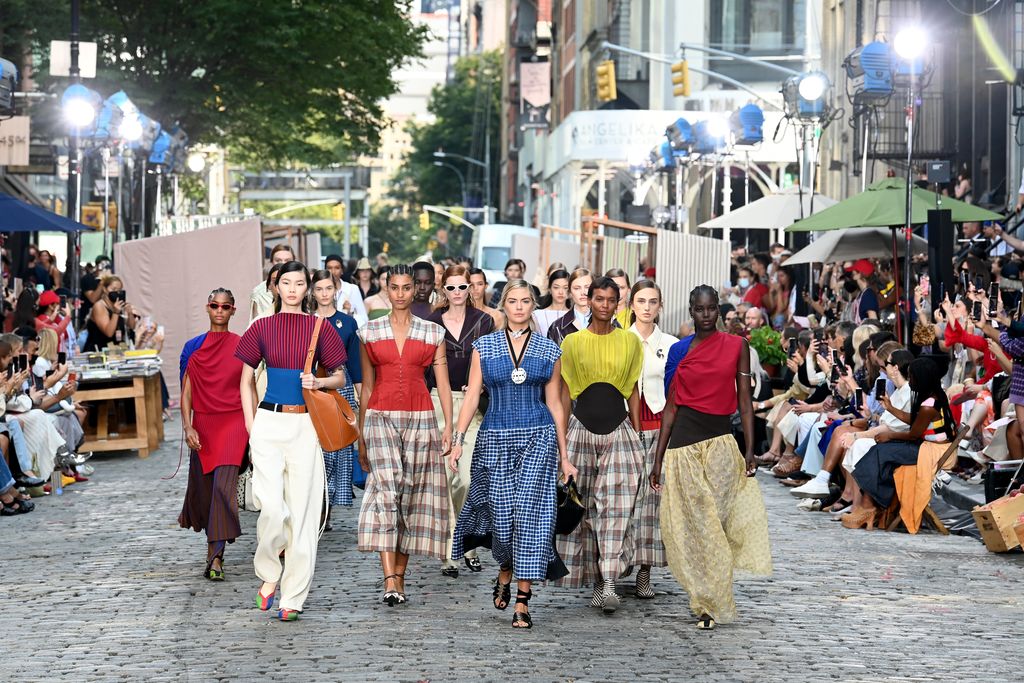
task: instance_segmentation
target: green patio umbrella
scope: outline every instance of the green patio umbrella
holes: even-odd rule
[[[822,210],[807,218],[796,222],[784,230],[792,232],[827,231],[845,228],[905,226],[906,222],[906,183],[904,178],[886,178],[871,185],[863,192]],[[1002,215],[952,198],[940,196],[940,208],[952,210],[952,222],[1004,220]],[[934,193],[915,187],[912,191],[912,223],[916,225],[927,223],[927,210],[936,208],[936,197]]]

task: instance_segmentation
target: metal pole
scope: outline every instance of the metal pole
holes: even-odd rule
[[[361,233],[362,235],[362,252],[365,257],[370,258],[369,247],[369,228],[370,204],[367,197],[363,203],[363,219],[364,219]]]
[[[867,168],[868,150],[868,139],[869,121],[868,114],[865,113],[864,129],[863,136],[863,146],[861,172],[861,189],[863,193],[866,189],[866,182],[868,174]]]
[[[147,157],[143,153],[142,157],[141,174],[141,200],[140,204],[141,212],[141,216],[140,225],[143,236],[146,236],[147,214],[146,195]]]
[[[343,222],[344,236],[342,247],[345,261],[346,261],[345,267],[348,268],[347,263],[351,256],[351,174],[347,174],[343,177],[344,185],[344,197],[343,201],[345,210]]]
[[[162,219],[162,164],[157,164],[155,169],[156,179],[156,190],[154,206],[154,223],[153,228],[154,232],[159,230],[159,225]]]
[[[494,222],[494,217],[492,214],[492,185],[491,166],[490,143],[490,131],[489,126],[486,134],[484,166],[485,166],[485,194],[487,207],[486,211],[487,223],[490,224]]]
[[[104,188],[103,215],[102,219],[103,237],[103,254],[108,254],[109,238],[109,184],[109,176],[108,167],[110,156],[110,151],[108,147],[103,147],[101,154],[103,164]]]
[[[909,294],[911,290],[912,232],[912,158],[914,107],[914,61],[910,60],[910,77],[908,91],[907,124],[907,159],[906,182],[906,213],[904,271],[903,275],[904,287],[902,300],[897,291],[897,303],[902,317],[904,310],[904,298],[906,303],[907,324],[903,327],[904,336],[903,340],[904,344],[909,344],[910,331],[909,316]],[[894,252],[893,257],[895,263],[898,259],[898,254]]]
[[[81,166],[79,156],[79,131],[74,127],[69,138],[69,173],[67,187],[67,217],[80,222],[80,184]],[[80,0],[71,0],[70,53],[69,75],[72,83],[80,83],[79,54],[79,10]],[[80,232],[76,230],[68,235],[67,241],[68,257],[67,268],[70,275],[72,291],[77,294],[79,283],[79,258]]]
[[[123,178],[125,171],[125,166],[123,152],[123,143],[118,146],[118,171],[117,194],[116,207],[117,205],[117,220],[112,233],[112,246],[117,243],[124,218],[123,183]],[[109,256],[105,251],[104,253]]]
[[[675,177],[675,204],[676,214],[675,216],[677,233],[683,231],[682,219],[683,197],[683,176],[683,167],[681,163],[677,163]]]

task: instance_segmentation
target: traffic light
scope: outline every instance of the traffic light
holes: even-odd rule
[[[691,93],[690,86],[690,80],[688,64],[685,59],[672,65],[671,70],[672,74],[673,94],[678,97],[689,97]]]
[[[425,231],[430,229],[430,222],[429,213],[423,210],[419,217],[419,223],[420,229]]]
[[[332,215],[332,219],[336,221],[344,221],[345,217],[345,203],[339,203],[332,206],[331,211]]]
[[[596,69],[597,87],[597,97],[599,101],[606,102],[617,100],[617,90],[615,68],[615,63],[611,60],[604,60],[598,64]]]

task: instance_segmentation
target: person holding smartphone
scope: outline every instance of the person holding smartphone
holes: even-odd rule
[[[65,300],[62,306],[61,299],[54,291],[43,291],[38,300],[35,322],[36,330],[51,329],[56,333],[60,350],[65,350],[64,342],[71,319],[70,313]]]
[[[100,296],[93,306],[86,324],[88,335],[82,351],[91,352],[105,350],[109,344],[117,344],[126,341],[128,331],[131,327],[128,322],[133,314],[131,305],[126,303],[123,281],[117,275],[106,275],[101,279],[99,287]]]

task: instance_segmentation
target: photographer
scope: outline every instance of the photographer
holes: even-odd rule
[[[107,275],[101,279],[99,286],[100,295],[91,310],[86,325],[88,335],[83,351],[88,352],[103,351],[109,344],[119,344],[126,340],[127,332],[134,326],[128,324],[127,320],[134,320],[131,304],[126,303],[123,281],[117,275]]]

